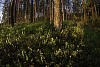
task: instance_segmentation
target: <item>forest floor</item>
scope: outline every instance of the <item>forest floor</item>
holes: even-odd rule
[[[44,66],[53,67],[91,67],[100,67],[100,20],[92,19],[90,20],[88,20],[87,23],[83,24],[82,22],[76,24],[71,21],[65,21],[64,20],[63,25],[61,30],[55,30],[52,23],[52,25],[51,25],[46,21],[39,21],[36,23],[25,23],[17,24],[13,27],[7,26],[0,27],[0,66],[13,67],[28,67],[31,65],[38,67],[46,67]]]

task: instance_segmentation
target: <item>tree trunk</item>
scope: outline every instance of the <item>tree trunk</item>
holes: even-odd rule
[[[17,0],[15,0],[14,7],[14,23],[16,23],[16,10]]]
[[[49,0],[46,0],[46,5],[47,3],[46,8],[46,17],[44,18],[49,19],[50,16],[48,15],[50,14],[49,11],[50,13],[49,8],[50,8],[49,4]]]
[[[92,10],[92,16],[94,19],[94,6],[93,5],[91,6]]]
[[[14,26],[14,14],[13,16],[14,12],[14,4],[15,0],[12,0],[11,7],[11,25]]]
[[[50,0],[50,24],[52,24],[52,0]]]
[[[37,10],[37,16],[38,14],[37,18],[39,19],[40,15],[40,4],[38,0],[36,0],[36,5],[37,3],[36,7],[38,7]]]
[[[84,20],[86,20],[86,5],[84,0],[83,1],[83,10],[84,16]]]
[[[97,11],[96,4],[94,4],[95,13],[96,19],[97,17]]]
[[[9,18],[8,16],[9,20],[8,25],[10,25],[11,21],[11,3],[9,3],[9,8],[8,10],[9,14]]]
[[[61,29],[62,24],[61,19],[60,15],[61,17],[60,12],[60,0],[54,0],[54,27],[57,29]]]
[[[31,0],[31,10],[30,17],[30,21],[33,22],[33,0]]]
[[[34,0],[34,21],[36,21],[36,0]]]
[[[26,5],[26,19],[28,22],[29,18],[29,0],[27,0]]]
[[[64,21],[65,15],[64,17],[65,12],[64,14],[64,7],[65,9],[64,4],[64,0],[62,0],[62,21]]]
[[[52,21],[54,21],[54,1],[52,0]]]
[[[42,7],[43,11],[43,17],[45,17],[45,0],[43,0],[43,9]]]

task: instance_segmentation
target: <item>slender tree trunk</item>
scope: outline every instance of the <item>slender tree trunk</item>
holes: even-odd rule
[[[64,14],[64,7],[65,9],[64,4],[64,0],[62,0],[62,21],[64,21],[65,15],[64,17],[65,12]]]
[[[49,0],[46,0],[46,5],[47,3],[46,8],[46,19],[49,19],[50,15],[49,17],[50,12],[49,14],[50,11],[49,10],[50,5],[49,7]]]
[[[94,19],[94,6],[93,5],[91,6],[92,10],[92,16]]]
[[[44,1],[46,0],[43,0],[43,17],[45,17],[45,2]]]
[[[30,21],[33,22],[33,0],[31,0],[31,10],[30,17]]]
[[[16,17],[18,23],[20,21],[19,17],[20,19],[20,0],[17,0],[17,16]]]
[[[65,10],[66,18],[65,17],[66,21],[68,19],[67,8],[67,3],[66,6],[66,12]]]
[[[14,23],[16,23],[16,12],[17,0],[15,0],[14,7]]]
[[[29,0],[27,0],[26,5],[27,3],[26,8],[26,19],[28,22],[29,18]]]
[[[83,1],[83,10],[84,16],[84,20],[86,20],[86,5],[84,0]]]
[[[52,0],[52,21],[54,21],[54,1]]]
[[[36,21],[36,0],[34,0],[34,21]]]
[[[61,17],[60,12],[60,0],[54,0],[54,27],[57,29],[61,29],[62,25],[61,19],[60,15]]]
[[[40,4],[38,0],[36,1],[37,5],[35,6],[39,7],[37,9],[38,17],[37,18],[41,17],[40,16]]]
[[[18,10],[18,16],[20,12],[20,0],[18,0],[18,7],[17,12]]]
[[[28,1],[24,0],[23,8],[24,6],[23,13],[23,17],[25,23],[26,20],[26,2]]]
[[[14,14],[13,16],[14,12],[14,4],[15,0],[12,0],[11,7],[11,25],[14,26]]]
[[[96,19],[97,17],[97,11],[96,4],[94,4],[95,13]]]
[[[50,24],[52,24],[52,0],[50,0]]]
[[[10,25],[11,21],[11,1],[9,4],[9,10],[8,8],[9,12],[9,21],[8,25]]]

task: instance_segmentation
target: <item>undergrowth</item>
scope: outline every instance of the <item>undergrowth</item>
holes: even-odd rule
[[[3,67],[28,67],[32,66],[37,67],[74,67],[95,67],[93,66],[99,67],[100,60],[99,56],[100,52],[100,45],[99,47],[100,41],[100,30],[99,25],[97,29],[93,24],[92,24],[94,27],[95,28],[91,27],[90,26],[91,23],[87,22],[90,24],[85,25],[82,27],[77,24],[72,22],[73,21],[64,21],[63,24],[63,28],[60,30],[55,30],[53,26],[48,23],[50,22],[46,22],[28,23],[17,24],[13,27],[5,26],[4,27],[0,27],[0,66]],[[92,21],[91,19],[90,21]],[[93,23],[95,23],[94,21]]]

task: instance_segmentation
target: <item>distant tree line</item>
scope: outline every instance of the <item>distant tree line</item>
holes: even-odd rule
[[[26,22],[34,22],[40,20],[40,18],[43,18],[45,20],[49,20],[50,22],[51,25],[53,21],[54,23],[55,28],[60,29],[62,26],[62,21],[67,20],[72,20],[74,19],[78,21],[85,20],[88,18],[88,19],[91,18],[95,18],[100,16],[100,0],[5,0],[3,8],[3,17],[2,22],[3,20],[4,24],[6,24],[14,26],[15,23]]]

